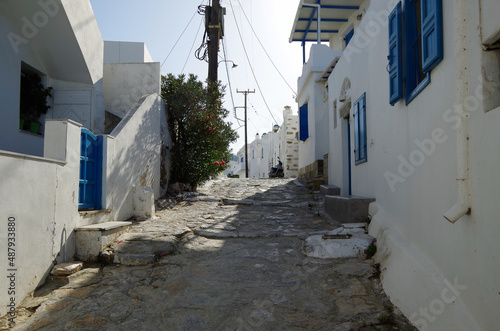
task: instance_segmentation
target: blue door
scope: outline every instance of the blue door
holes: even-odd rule
[[[102,156],[102,137],[97,137],[84,127],[81,132],[81,143],[80,166],[79,195],[79,210],[86,209],[92,209],[97,210],[101,209]]]

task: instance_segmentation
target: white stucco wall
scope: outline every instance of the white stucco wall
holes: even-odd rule
[[[277,129],[260,135],[256,135],[255,139],[248,145],[248,154],[249,178],[269,178],[269,174],[271,167],[275,167],[278,163],[278,157],[283,163],[285,178],[293,177],[298,175],[298,161],[299,153],[296,135],[298,128],[298,116],[294,114],[289,106],[283,112],[283,122],[281,127],[277,126]],[[244,177],[245,163],[240,161],[245,153],[244,147],[238,153],[238,163],[234,167],[234,173]]]
[[[464,38],[456,31],[463,21],[458,19],[457,1],[443,0],[444,11],[444,59],[431,73],[431,82],[408,106],[403,99],[392,108],[389,104],[388,74],[386,70],[388,46],[387,27],[380,18],[392,11],[386,1],[371,0],[370,6],[353,38],[329,79],[329,103],[333,114],[333,100],[338,100],[343,81],[347,76],[352,84],[347,96],[353,103],[366,91],[367,148],[368,162],[355,166],[351,147],[353,194],[377,198],[370,210],[372,218],[370,233],[377,237],[378,252],[375,258],[382,263],[384,289],[390,297],[410,319],[424,330],[494,330],[500,322],[496,309],[500,304],[498,276],[500,269],[500,259],[495,252],[500,248],[497,238],[500,234],[498,219],[500,208],[494,197],[500,196],[500,177],[497,170],[500,159],[500,133],[496,128],[500,122],[500,108],[484,109],[494,97],[482,101],[475,90],[485,82],[481,71],[498,72],[497,66],[489,60],[493,53],[483,51],[479,44],[480,11],[478,2],[466,2],[466,19],[465,44],[469,46],[464,57],[457,56],[457,47]],[[472,213],[451,224],[442,215],[457,202],[457,131],[454,127],[458,115],[452,111],[465,102],[457,91],[463,86],[456,77],[464,78],[468,83],[467,101],[472,110],[469,123],[469,162],[471,185]],[[330,119],[329,183],[341,186],[344,181],[343,163],[345,158],[342,143],[343,128],[342,119],[337,118],[337,128],[333,130],[333,119]],[[362,33],[375,26],[379,27],[379,33],[363,40]],[[388,172],[400,176],[401,182],[390,183],[386,178]],[[458,294],[450,292],[450,284],[460,284]],[[337,104],[337,117],[341,104]],[[353,140],[353,132],[351,127],[351,144]]]
[[[1,184],[0,215],[5,226],[0,233],[1,241],[0,252],[2,256],[7,257],[7,219],[12,216],[16,218],[15,265],[16,272],[15,283],[15,306],[38,286],[42,284],[53,265],[53,261],[63,262],[66,254],[66,261],[70,261],[74,254],[74,229],[78,220],[78,192],[80,137],[80,125],[74,122],[62,120],[47,122],[45,159],[26,155],[0,151],[0,180]],[[7,304],[11,297],[4,293],[0,297],[0,315],[7,313]],[[10,285],[3,276],[0,280],[0,287],[6,290]],[[7,258],[0,260],[0,266],[4,271],[10,268],[7,264]]]
[[[105,104],[105,110],[110,112],[119,117],[123,118],[130,109],[139,99],[145,95],[153,93],[160,94],[160,63],[152,63],[110,64],[104,64],[104,69],[103,88]]]
[[[328,105],[324,103],[324,82],[318,82],[319,77],[331,63],[335,57],[341,55],[341,52],[335,51],[325,45],[319,44],[315,44],[311,46],[310,57],[303,67],[302,75],[298,80],[298,95],[297,100],[299,107],[308,104],[308,116],[309,138],[304,141],[299,141],[299,169],[300,169],[318,160],[322,160],[324,155],[328,153],[329,149],[329,131],[328,127],[329,119]]]
[[[124,220],[134,215],[133,192],[133,186],[152,187],[156,199],[160,197],[161,150],[162,146],[161,125],[162,100],[156,93],[141,98],[109,136],[106,137],[104,142],[105,156],[106,181],[103,190],[105,194],[105,208],[112,210],[114,220]]]
[[[493,44],[499,42],[500,38],[500,20],[498,20],[498,12],[500,12],[500,2],[493,0],[480,0],[481,6],[481,16],[482,40],[484,44],[488,45]]]
[[[152,58],[144,42],[133,42],[111,41],[104,41],[104,63],[146,63],[153,62]]]
[[[296,177],[298,174],[299,152],[297,134],[299,126],[298,120],[298,116],[294,114],[293,110],[286,106],[283,112],[283,117],[284,119],[282,124],[277,132],[272,134],[274,146],[271,150],[272,152],[270,164],[271,162],[274,167],[277,163],[277,157],[279,157],[283,163],[285,178]]]
[[[261,178],[262,174],[260,170],[261,160],[261,146],[260,137],[257,133],[254,140],[249,144],[248,151],[248,157],[249,175],[248,173],[249,178]]]
[[[0,45],[2,51],[0,58],[0,72],[2,79],[0,83],[1,113],[0,130],[5,139],[0,139],[0,149],[43,157],[44,138],[39,135],[33,135],[19,130],[19,109],[21,62],[25,63],[39,72],[46,86],[52,86],[60,82],[59,86],[72,83],[89,86],[99,83],[102,78],[103,43],[89,1],[69,1],[51,0],[36,2],[25,0],[7,0],[0,3]],[[55,118],[49,112],[46,118]],[[37,17],[40,21],[34,22],[32,17]],[[61,117],[67,118],[72,116]]]

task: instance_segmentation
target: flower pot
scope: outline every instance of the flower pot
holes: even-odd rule
[[[30,131],[35,134],[39,133],[38,132],[38,128],[39,130],[40,123],[36,122],[30,122]]]

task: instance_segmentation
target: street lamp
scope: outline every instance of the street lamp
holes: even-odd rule
[[[217,63],[220,64],[222,62],[229,62],[233,63],[232,68],[235,68],[239,65],[235,64],[232,60],[222,60]]]

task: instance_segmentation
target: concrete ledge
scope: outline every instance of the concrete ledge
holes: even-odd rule
[[[321,185],[320,188],[320,194],[324,196],[329,195],[335,196],[340,195],[341,191],[340,187],[332,185]]]
[[[368,222],[368,205],[376,200],[372,198],[353,196],[333,196],[327,195],[325,198],[325,212],[335,220],[344,223],[353,223]]]
[[[76,255],[79,260],[86,262],[97,262],[100,253],[123,233],[127,231],[132,222],[105,222],[107,223],[96,224],[80,227],[75,229],[76,233]]]
[[[320,191],[320,187],[326,183],[326,180],[323,178],[317,178],[313,179],[307,180],[307,188],[308,188],[314,191]]]
[[[107,222],[99,224],[95,224],[79,227],[74,230],[76,231],[106,231],[111,230],[117,228],[128,226],[132,224],[132,222],[123,221],[121,222]]]
[[[85,216],[90,215],[90,216],[95,215],[105,214],[109,214],[113,211],[109,209],[105,209],[103,210],[85,210],[79,211],[79,215],[81,216]]]

